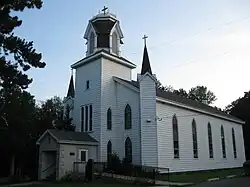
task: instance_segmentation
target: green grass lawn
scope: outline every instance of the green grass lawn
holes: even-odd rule
[[[169,179],[172,182],[187,182],[198,183],[204,181],[205,181],[208,179],[218,177],[225,177],[229,175],[236,175],[238,176],[242,174],[243,173],[243,169],[241,168],[237,168],[233,169],[229,169],[217,170],[201,171],[193,172],[180,173],[176,173],[170,174]],[[167,177],[165,176],[161,176],[160,180],[167,180]]]
[[[132,185],[124,184],[116,183],[118,184],[110,183],[82,183],[66,182],[68,183],[64,182],[66,183],[54,183],[48,184],[50,183],[46,184],[47,183],[34,185],[22,186],[23,187],[132,187]]]

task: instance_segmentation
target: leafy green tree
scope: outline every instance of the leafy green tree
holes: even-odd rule
[[[4,91],[0,101],[0,116],[3,111],[6,104],[6,100],[7,94],[12,93],[13,89],[26,89],[32,81],[24,72],[28,70],[32,67],[39,68],[45,67],[45,63],[41,61],[42,55],[36,51],[33,47],[33,43],[19,37],[14,34],[14,29],[21,26],[22,22],[17,16],[13,16],[12,12],[18,12],[22,11],[27,8],[29,9],[36,8],[40,9],[42,6],[42,0],[24,0],[26,1],[18,0],[2,0],[0,3],[0,89]]]
[[[63,111],[64,107],[63,102],[61,98],[57,96],[55,96],[51,98],[46,100],[47,101],[41,102],[40,108],[39,106],[37,114],[38,125],[37,123],[38,127],[36,128],[40,129],[38,131],[40,135],[47,129],[52,128],[54,128],[58,121],[63,119]]]
[[[242,120],[246,122],[245,123],[243,126],[243,133],[245,145],[246,160],[250,160],[250,114],[250,91],[247,92],[245,92],[243,97],[241,97],[234,101],[229,105],[225,108],[225,111],[234,116],[237,117]]]
[[[71,109],[69,105],[66,105],[65,109],[65,113],[63,119],[57,120],[56,124],[56,128],[60,130],[73,131],[75,131],[75,126],[72,122],[73,118],[71,116],[70,118],[70,113],[72,109]]]
[[[31,135],[34,123],[34,117],[36,110],[34,97],[29,93],[18,88],[14,89],[16,90],[12,90],[12,93],[7,96],[6,101],[8,104],[5,107],[3,115],[9,125],[7,126],[5,122],[1,121],[0,126],[2,127],[0,131],[0,147],[5,153],[7,157],[10,164],[9,166],[10,175],[13,175],[15,170],[15,162],[18,166],[17,160],[20,160],[22,156],[27,149],[26,148],[27,141],[31,138],[30,134]],[[19,165],[22,163],[20,161]]]
[[[175,90],[172,92],[180,96],[188,98],[188,94],[184,89],[180,88],[179,90]]]
[[[186,91],[182,88],[178,89],[179,90],[174,89],[171,85],[167,86],[163,86],[159,80],[158,79],[156,86],[157,88],[162,90],[165,91],[174,93],[182,97],[187,97],[185,98],[191,99],[196,101],[201,102],[208,105],[213,104],[213,102],[217,100],[216,96],[215,95],[212,91],[208,90],[209,89],[205,86],[200,86],[192,87],[188,92]]]
[[[197,86],[192,88],[191,88],[188,93],[188,98],[194,100],[201,102],[208,105],[211,104],[217,99],[214,93],[209,90],[208,90],[206,86]]]

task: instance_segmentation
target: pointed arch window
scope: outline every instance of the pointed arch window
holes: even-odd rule
[[[94,43],[95,37],[93,32],[91,32],[89,42],[89,52],[90,54],[94,52]]]
[[[118,37],[116,32],[113,32],[112,35],[112,52],[116,54],[118,54]]]
[[[226,158],[226,153],[225,140],[224,128],[221,124],[221,139],[222,153],[223,158]]]
[[[110,130],[112,129],[112,112],[110,107],[107,111],[107,129]]]
[[[107,161],[109,161],[111,157],[112,153],[112,144],[110,140],[109,139],[107,146]]]
[[[198,158],[198,149],[197,134],[196,123],[195,119],[193,119],[192,124],[192,130],[193,144],[193,156],[194,158]]]
[[[127,137],[125,141],[125,157],[128,163],[132,163],[132,143],[129,137]]]
[[[211,125],[212,124],[208,123],[208,128],[207,126],[208,130],[208,138],[209,152],[209,158],[213,158],[214,157],[213,154],[213,147],[212,132]]]
[[[232,128],[232,138],[233,146],[234,158],[237,158],[237,153],[236,146],[235,133],[234,128]]]
[[[125,108],[125,112],[124,116],[125,120],[124,118],[125,124],[125,129],[131,129],[132,127],[132,118],[131,109],[130,105],[127,104]]]
[[[174,158],[179,158],[179,143],[178,128],[178,123],[176,115],[174,115],[172,120],[173,136],[173,142],[174,154]]]

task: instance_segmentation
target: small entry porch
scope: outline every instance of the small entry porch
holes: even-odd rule
[[[50,179],[51,180],[55,180],[57,175],[57,169],[56,171],[57,161],[56,157],[57,155],[57,151],[55,150],[51,151],[43,151],[41,154],[42,159],[43,161],[41,167],[41,180],[46,180]]]

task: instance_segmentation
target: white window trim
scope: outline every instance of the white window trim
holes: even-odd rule
[[[78,153],[78,157],[79,161],[83,162],[85,161],[81,161],[81,155],[82,151],[85,151],[86,153],[86,163],[88,160],[88,150],[86,149],[79,149]]]

